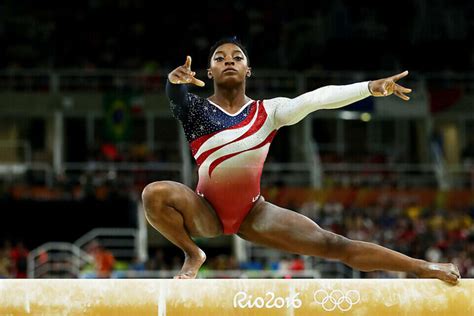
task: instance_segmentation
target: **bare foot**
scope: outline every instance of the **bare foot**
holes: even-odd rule
[[[446,282],[454,285],[458,283],[460,278],[460,273],[458,269],[454,264],[450,263],[434,263],[426,262],[423,267],[421,272],[417,276],[421,278],[437,278]]]
[[[175,276],[174,279],[195,279],[200,268],[205,261],[206,260],[206,256],[204,252],[200,249],[199,248],[199,252],[196,254],[191,255],[185,254],[185,260],[182,268],[178,275]]]

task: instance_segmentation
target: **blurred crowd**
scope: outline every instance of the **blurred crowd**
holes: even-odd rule
[[[381,196],[377,204],[363,208],[357,207],[344,207],[342,203],[334,202],[322,205],[314,202],[307,203],[301,208],[300,212],[316,221],[320,226],[352,239],[372,242],[399,251],[412,257],[419,258],[434,262],[453,262],[458,266],[462,275],[466,277],[474,277],[474,203],[466,208],[453,209],[428,207],[424,208],[410,201],[396,200],[388,196]]]
[[[343,202],[331,201],[322,204],[314,201],[305,202],[299,207],[293,206],[295,210],[309,217],[326,229],[355,240],[361,240],[379,244],[413,257],[427,260],[433,262],[451,262],[457,265],[463,277],[474,277],[474,204],[466,208],[452,209],[443,208],[423,207],[409,199],[404,200],[391,198],[390,195],[380,195],[376,204],[362,208],[353,205],[345,206]],[[238,262],[234,256],[224,249],[221,253],[211,253],[203,267],[202,273],[211,270],[243,270],[272,271],[286,273],[290,277],[295,273],[321,269],[321,260],[305,260],[306,257],[281,253],[277,259],[267,257],[251,258],[246,262]],[[150,257],[141,267],[145,270],[180,270],[183,258],[175,249],[159,248],[151,250]],[[401,276],[399,273],[376,271],[378,272],[362,273],[362,277],[380,278]],[[280,205],[291,208],[293,205]],[[401,275],[405,277],[413,277],[408,275]]]
[[[337,0],[326,2],[295,1],[289,6],[288,1],[251,1],[215,2],[210,6],[197,2],[188,2],[183,9],[194,14],[182,24],[183,3],[170,1],[165,9],[160,2],[154,4],[141,0],[122,0],[117,2],[102,0],[91,0],[65,4],[54,2],[39,3],[31,1],[4,1],[0,6],[0,45],[6,48],[0,51],[0,68],[81,68],[93,71],[98,68],[117,68],[140,69],[150,73],[159,68],[174,68],[188,54],[194,56],[199,69],[205,68],[209,45],[224,35],[238,35],[249,48],[252,62],[261,67],[299,69],[335,69],[384,70],[397,69],[401,66],[415,70],[449,69],[466,71],[473,68],[474,60],[472,50],[464,49],[473,35],[472,4],[468,0],[400,1],[388,11],[384,2],[370,1],[364,5],[348,0]],[[442,60],[432,53],[442,46],[451,48],[444,51]]]
[[[416,194],[404,196],[387,192],[387,194],[379,193],[369,202],[365,203],[357,202],[355,198],[338,200],[328,197],[324,203],[315,199],[305,200],[281,199],[285,194],[281,187],[279,192],[267,191],[267,199],[279,205],[301,213],[312,219],[324,228],[352,239],[376,243],[414,257],[434,262],[453,262],[458,266],[463,277],[474,277],[474,201],[457,204],[441,203],[427,204],[416,198]],[[145,262],[136,261],[130,262],[116,261],[112,253],[98,244],[92,244],[87,250],[95,260],[95,266],[85,270],[84,277],[121,277],[120,271],[149,271],[180,270],[183,258],[178,248],[150,248],[149,259]],[[309,262],[302,257],[282,253],[277,260],[273,258],[251,258],[246,262],[238,262],[229,252],[230,248],[210,252],[202,271],[213,270],[246,270],[275,271],[292,273],[308,270],[318,270],[319,260]],[[28,251],[20,242],[13,247],[10,242],[5,242],[0,251],[0,277],[26,277],[26,258]],[[395,274],[383,272],[374,272],[363,275],[367,277],[391,277]]]

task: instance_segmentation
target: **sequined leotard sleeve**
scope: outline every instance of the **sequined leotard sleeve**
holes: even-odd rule
[[[217,104],[188,92],[186,85],[175,85],[167,82],[167,92],[173,114],[181,123],[198,167],[199,178],[196,193],[205,198],[213,207],[221,221],[225,235],[237,233],[242,222],[260,196],[260,178],[271,141],[280,127],[296,123],[315,110],[341,107],[357,101],[370,95],[367,82],[344,86],[328,86],[307,93],[293,99],[279,98],[247,102],[237,113],[228,113]]]

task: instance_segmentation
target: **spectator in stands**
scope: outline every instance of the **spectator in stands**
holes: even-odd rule
[[[102,245],[98,241],[93,241],[88,247],[88,252],[93,256],[94,260],[95,273],[97,278],[110,278],[113,271],[115,262],[115,258],[112,253],[112,252],[108,250]]]
[[[118,146],[112,143],[103,143],[100,148],[101,158],[106,161],[110,162],[119,161],[121,158]]]
[[[25,248],[24,244],[20,240],[11,250],[11,258],[13,265],[13,274],[15,278],[26,278],[27,276],[27,259],[29,251]]]
[[[294,255],[292,260],[291,261],[289,266],[290,270],[295,272],[304,271],[305,269],[305,265],[304,261],[302,257],[297,255]]]
[[[12,264],[10,254],[10,249],[9,245],[6,241],[5,243],[0,249],[0,279],[5,278],[11,278],[12,276],[11,272],[12,268]]]
[[[130,269],[137,272],[142,272],[146,270],[146,262],[145,262],[139,258],[137,257],[135,257],[129,266]]]
[[[146,266],[148,270],[166,270],[169,268],[165,261],[164,254],[162,249],[158,248],[154,253],[154,255],[150,257],[146,263]]]

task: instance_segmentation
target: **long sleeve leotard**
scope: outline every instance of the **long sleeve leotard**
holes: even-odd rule
[[[370,96],[367,82],[363,82],[338,86],[326,86],[293,98],[280,97],[271,99],[248,101],[237,113],[231,114],[213,102],[188,92],[186,85],[175,85],[168,81],[166,89],[173,115],[181,122],[193,156],[197,163],[199,179],[196,192],[210,203],[221,220],[225,234],[237,233],[242,222],[260,195],[260,180],[264,163],[272,140],[279,127],[296,124],[311,112],[321,109],[333,109],[345,106]]]

